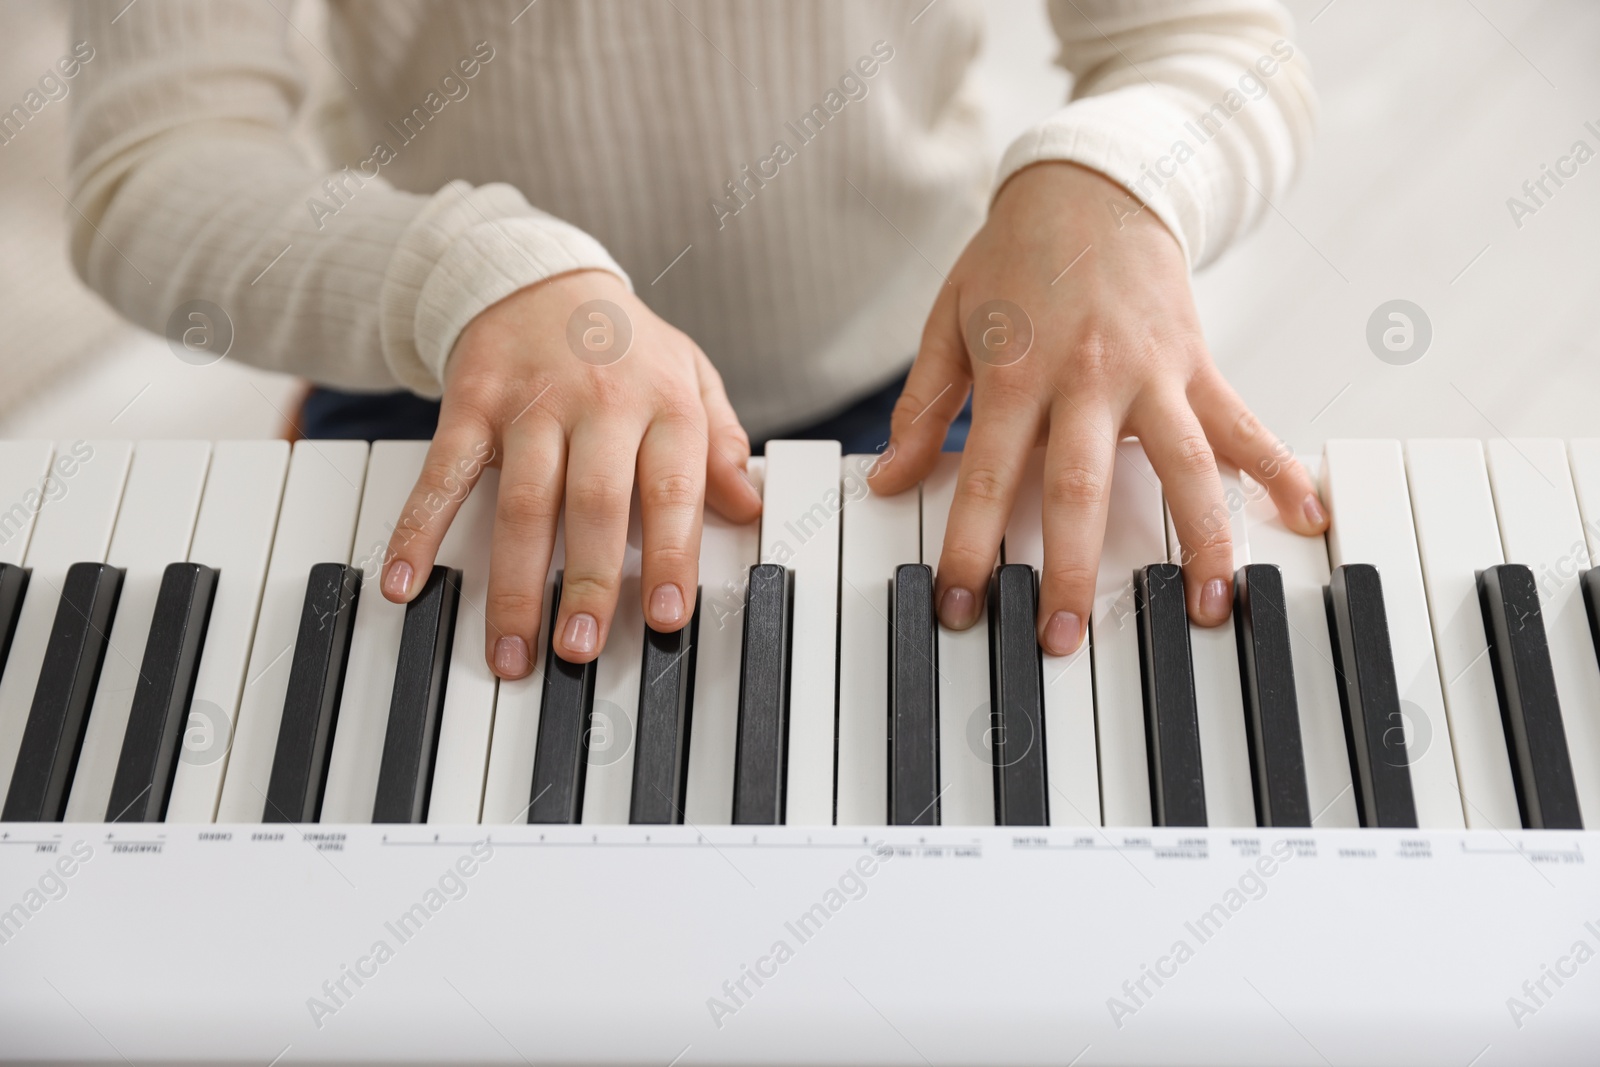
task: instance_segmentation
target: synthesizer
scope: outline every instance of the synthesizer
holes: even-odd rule
[[[376,588],[387,544],[426,454],[426,442],[0,441],[0,1058],[47,1062],[968,1063],[1591,1063],[1600,1027],[1600,879],[1592,865],[1600,786],[1600,440],[1330,441],[1314,463],[1333,524],[1326,539],[1291,534],[1249,473],[1223,475],[1236,569],[1234,618],[1211,630],[1187,622],[1178,538],[1139,443],[1119,444],[1090,636],[1072,656],[1042,655],[1035,640],[1043,456],[1034,457],[977,625],[960,633],[937,626],[931,587],[960,459],[948,454],[918,490],[882,498],[866,488],[873,462],[828,442],[773,442],[749,465],[764,515],[746,527],[706,515],[695,619],[677,635],[651,631],[640,608],[637,512],[607,649],[582,668],[541,649],[528,679],[498,682],[485,664],[483,611],[498,471],[466,496],[421,595],[394,606]],[[562,550],[558,541],[544,603],[559,604]]]

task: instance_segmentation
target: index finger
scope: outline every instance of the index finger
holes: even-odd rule
[[[445,534],[466,497],[478,481],[485,466],[495,457],[486,427],[471,419],[462,418],[447,410],[441,417],[440,427],[429,448],[421,472],[394,527],[386,553],[380,588],[385,598],[396,603],[408,603],[426,582]]]

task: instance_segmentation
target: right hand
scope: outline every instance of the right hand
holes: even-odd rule
[[[655,314],[609,271],[585,270],[558,276],[516,292],[478,314],[461,332],[447,365],[440,417],[426,462],[391,538],[381,591],[390,602],[407,603],[426,582],[441,541],[488,455],[502,469],[492,541],[486,621],[486,657],[499,678],[516,679],[531,671],[545,610],[543,597],[560,511],[565,503],[565,574],[554,648],[568,662],[589,662],[603,650],[618,598],[636,470],[642,511],[643,543],[641,594],[646,621],[659,632],[680,630],[694,610],[703,504],[708,502],[733,522],[752,522],[760,511],[761,499],[744,474],[750,445],[712,364],[694,342]],[[569,322],[582,304],[599,300],[611,306],[585,313],[569,346]]]

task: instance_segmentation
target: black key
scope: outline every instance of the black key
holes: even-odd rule
[[[30,572],[26,568],[7,563],[0,565],[0,675],[4,669],[19,620],[28,584]]]
[[[699,593],[689,625],[673,633],[661,633],[646,625],[637,718],[637,736],[629,818],[633,824],[682,824],[685,795],[696,659],[693,649],[697,641],[699,620]]]
[[[734,785],[733,824],[782,825],[785,817],[787,742],[793,579],[787,568],[776,564],[758,564],[750,568],[745,611]]]
[[[587,765],[588,734],[593,705],[596,661],[574,665],[556,655],[554,643],[564,575],[556,575],[547,634],[547,651],[542,704],[536,748],[528,823],[573,824],[580,822]]]
[[[889,746],[888,787],[888,821],[890,825],[940,825],[937,653],[937,624],[933,603],[933,570],[925,564],[906,564],[898,567],[889,589],[888,682],[888,738]]]
[[[1597,659],[1600,659],[1600,565],[1584,573],[1580,579],[1590,625],[1592,640],[1596,649]]]
[[[69,567],[52,627],[1,820],[27,822],[60,821],[70,789],[123,580],[124,570],[101,563],[78,563]]]
[[[108,822],[155,822],[163,820],[178,761],[178,752],[199,666],[219,572],[212,568],[188,562],[171,564],[165,569],[153,611],[151,623],[105,817]]]
[[[312,823],[319,817],[361,583],[361,569],[337,563],[322,563],[311,567],[292,663],[265,804],[264,822]]]
[[[406,608],[373,813],[373,823],[418,823],[425,822],[456,621],[462,571],[435,565],[421,591]]]
[[[1235,574],[1235,626],[1258,825],[1265,827],[1310,827],[1311,821],[1285,595],[1278,566],[1257,564],[1240,568]]]
[[[1205,826],[1207,822],[1189,627],[1181,568],[1166,562],[1143,567],[1135,573],[1135,595],[1138,620],[1153,825],[1160,826]]]
[[[1326,594],[1331,636],[1359,814],[1363,826],[1415,828],[1417,823],[1402,716],[1380,578],[1377,568],[1367,564],[1348,564],[1334,569]]]
[[[1508,564],[1490,567],[1478,573],[1478,588],[1505,734],[1511,750],[1511,767],[1524,826],[1533,829],[1583,829],[1582,822],[1537,586],[1533,573],[1526,565]]]
[[[1044,752],[1042,659],[1035,627],[1037,611],[1037,584],[1032,566],[1010,564],[999,567],[991,581],[989,599],[991,709],[996,815],[997,826],[1048,826],[1048,796]]]

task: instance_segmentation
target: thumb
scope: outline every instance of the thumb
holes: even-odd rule
[[[890,442],[869,479],[874,491],[892,495],[919,483],[931,469],[940,452],[950,425],[963,408],[971,382],[970,370],[959,320],[959,294],[954,285],[943,286],[923,330],[919,352],[892,414]]]
[[[733,522],[742,524],[754,521],[761,511],[761,497],[748,478],[746,471],[751,452],[748,438],[726,394],[720,375],[703,352],[698,352],[697,375],[702,402],[707,418],[707,502],[721,515]]]

